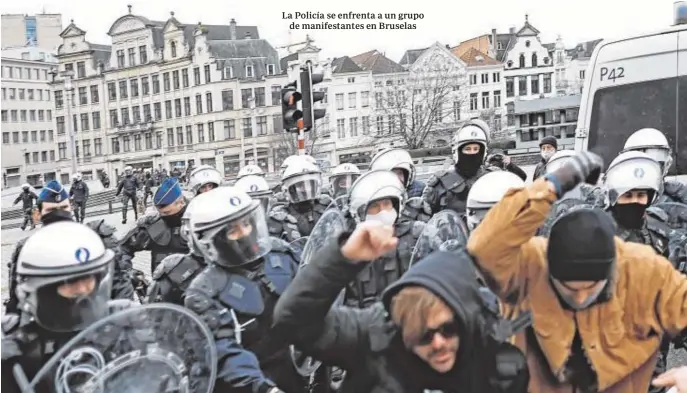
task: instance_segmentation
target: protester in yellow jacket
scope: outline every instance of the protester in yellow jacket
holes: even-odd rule
[[[534,324],[516,337],[516,344],[527,356],[531,376],[529,393],[588,392],[619,393],[640,393],[648,390],[662,338],[687,334],[687,280],[664,258],[645,245],[624,242],[614,236],[614,223],[608,214],[598,209],[581,209],[562,216],[553,226],[548,240],[534,235],[548,215],[553,202],[583,181],[595,184],[603,168],[602,160],[593,153],[581,152],[565,166],[524,188],[511,190],[489,212],[471,236],[468,247],[489,284],[505,304],[519,311],[531,310]]]

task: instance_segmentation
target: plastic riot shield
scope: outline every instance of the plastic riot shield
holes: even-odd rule
[[[65,345],[49,360],[28,385],[21,386],[23,393],[138,393],[143,392],[212,393],[217,373],[217,355],[211,330],[195,314],[184,308],[173,304],[159,303],[132,307],[118,311],[88,327]],[[19,370],[15,370],[17,381],[26,380]]]
[[[308,238],[309,237],[305,236],[297,239],[291,242],[290,241],[290,246],[300,254],[303,250],[305,246],[307,243]]]
[[[674,229],[683,229],[687,230],[687,205],[677,202],[661,202],[653,205],[649,208],[658,208],[662,210],[667,213],[668,218],[666,222],[667,225]]]
[[[327,242],[339,236],[346,228],[346,222],[342,213],[337,209],[328,209],[320,218],[316,224],[307,240],[301,256],[300,269],[308,265],[317,251],[323,248]],[[305,377],[312,377],[322,363],[301,353],[292,346],[290,346],[290,352],[293,363],[298,373]],[[335,305],[341,304],[343,300],[343,290],[341,296],[336,300]]]
[[[332,200],[332,201],[326,210],[330,210],[335,209],[339,211],[343,215],[346,210],[347,210],[348,206],[348,195],[342,195]]]
[[[410,262],[411,267],[415,263],[433,252],[438,250],[447,251],[453,251],[466,245],[469,234],[468,230],[460,215],[454,211],[450,210],[444,210],[434,215],[427,223],[423,231],[416,242]]]

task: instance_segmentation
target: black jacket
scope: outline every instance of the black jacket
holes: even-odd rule
[[[86,202],[89,196],[89,189],[87,185],[84,181],[75,181],[70,188],[69,193],[70,197],[73,197],[73,202]]]
[[[22,208],[24,211],[33,207],[34,202],[35,201],[39,200],[36,194],[30,191],[22,191],[14,201],[14,204],[17,204],[20,200],[22,203]]]
[[[118,196],[122,191],[125,195],[132,196],[136,196],[136,191],[140,188],[140,184],[136,176],[132,175],[127,176],[123,176],[119,183],[116,194]]]
[[[533,181],[537,180],[539,177],[543,176],[546,172],[546,165],[549,161],[545,159],[543,157],[537,165],[536,164],[535,170],[533,174]]]
[[[461,393],[526,392],[527,380],[526,372],[517,387],[503,390],[493,387],[493,377],[496,372],[495,357],[497,343],[487,335],[487,320],[483,316],[483,306],[473,264],[469,257],[461,258],[455,254],[435,253],[414,266],[383,294],[383,302],[361,310],[342,306],[329,309],[340,292],[365,265],[353,265],[341,255],[339,244],[333,242],[315,255],[311,264],[302,269],[280,299],[275,309],[273,333],[292,343],[304,352],[330,365],[338,366],[347,371],[341,391],[345,393],[422,393],[425,389],[440,390],[446,393]],[[463,323],[465,333],[461,336],[460,347],[455,368],[446,374],[437,373],[404,346],[400,333],[388,317],[387,309],[394,294],[408,284],[424,286],[444,299]]]

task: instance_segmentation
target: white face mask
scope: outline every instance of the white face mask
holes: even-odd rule
[[[546,160],[550,159],[555,153],[556,152],[548,151],[542,151],[541,154],[542,158]]]
[[[393,225],[398,217],[397,212],[393,209],[388,210],[383,210],[376,214],[367,214],[365,220],[366,221],[376,221],[381,223],[385,225]]]

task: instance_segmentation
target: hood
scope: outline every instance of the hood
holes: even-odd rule
[[[451,373],[467,386],[475,386],[475,379],[480,379],[475,371],[488,360],[484,358],[487,341],[487,323],[484,316],[486,307],[481,294],[476,271],[472,258],[466,249],[462,248],[456,252],[449,252],[437,251],[429,255],[415,264],[397,281],[386,289],[381,297],[385,308],[389,313],[392,297],[406,286],[421,286],[429,290],[443,300],[454,312],[455,317],[462,326],[460,345],[454,369],[459,375]]]

